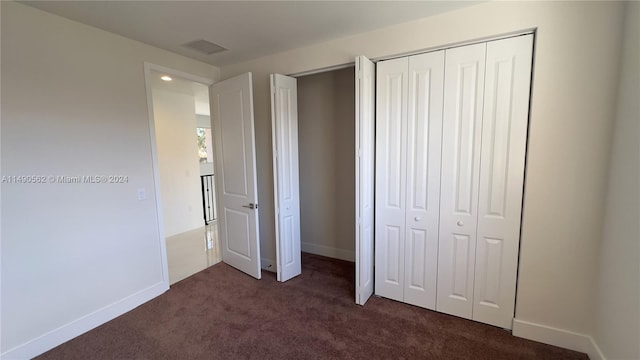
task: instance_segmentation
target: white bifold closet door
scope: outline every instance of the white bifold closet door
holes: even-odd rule
[[[356,159],[355,180],[356,198],[355,202],[356,216],[356,304],[364,305],[373,293],[374,287],[374,175],[375,159],[374,155],[375,137],[375,64],[362,55],[356,58],[355,80],[356,84],[356,120]]]
[[[283,282],[301,274],[300,206],[299,193],[298,131],[297,104],[297,83],[295,78],[277,74],[272,74],[270,78],[271,84],[272,134],[273,152],[274,194],[276,226],[276,254],[277,280]]]
[[[511,329],[514,311],[527,130],[533,35],[527,35],[447,50],[445,81],[445,97],[442,158],[442,185],[439,250],[437,310],[443,312]]]
[[[376,140],[375,227],[375,294],[399,301],[404,301],[404,256],[406,205],[405,193],[406,185],[405,179],[406,167],[406,118],[408,63],[408,57],[377,62],[376,125]]]
[[[377,94],[376,183],[376,275],[375,280],[376,294],[430,309],[436,309],[436,286],[439,210],[442,110],[442,93],[444,74],[444,50],[410,57],[380,62],[377,69],[378,90]]]
[[[442,160],[438,271],[437,300],[437,310],[443,312],[468,318],[472,316],[478,197],[480,162],[486,43],[448,49],[446,55],[444,95],[444,114],[442,138]]]
[[[476,245],[473,320],[511,329],[514,312],[520,231],[529,105],[533,42],[533,34],[487,43],[485,90],[480,167],[477,240]]]

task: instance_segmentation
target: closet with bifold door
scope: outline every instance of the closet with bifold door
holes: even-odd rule
[[[377,63],[376,171],[375,232],[376,265],[375,282],[375,294],[435,310],[439,211],[442,110],[444,71],[444,51],[430,53],[384,61]]]
[[[510,329],[513,321],[517,272],[532,61],[533,33],[385,61],[377,62],[376,129],[375,265],[375,293],[381,296],[446,313]]]

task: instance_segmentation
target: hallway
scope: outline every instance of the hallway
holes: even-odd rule
[[[217,230],[217,221],[200,228],[166,238],[167,257],[168,261],[170,285],[176,284],[175,283],[220,262],[221,256],[220,243]]]

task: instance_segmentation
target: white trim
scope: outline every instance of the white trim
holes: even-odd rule
[[[0,229],[2,229],[2,207],[0,206]],[[1,255],[0,258],[0,279],[2,279],[2,266]],[[0,149],[0,176],[2,175],[2,171],[1,160],[2,158]],[[3,184],[0,182],[0,203],[1,205],[1,197]],[[2,297],[0,291],[0,309],[2,309]],[[2,317],[2,311],[0,311],[0,324],[3,324]],[[0,231],[0,249],[2,242],[2,231]],[[1,123],[2,123],[0,115],[0,134],[2,129]],[[1,45],[0,47],[0,60],[1,58]],[[0,353],[0,359],[2,359],[2,354]],[[1,5],[0,7],[0,16],[1,14]],[[2,348],[0,344],[0,352]],[[0,79],[1,77],[1,71],[0,73]],[[0,97],[1,100],[1,94]],[[6,14],[6,9],[5,12]],[[1,90],[1,85],[0,88]],[[1,140],[1,135],[0,138]],[[1,145],[0,148],[1,150]],[[0,328],[1,330],[1,325]]]
[[[508,38],[531,34],[536,34],[536,28],[532,28],[530,29],[520,30],[493,36],[489,36],[480,38],[443,45],[411,51],[393,55],[383,56],[369,59],[375,63],[380,61],[391,60],[397,58],[405,57],[443,50],[465,46],[481,43],[500,40]]]
[[[168,265],[166,245],[166,236],[164,226],[164,221],[162,207],[158,154],[154,113],[153,106],[151,70],[158,70],[155,65],[144,62],[145,85],[147,100],[147,105],[152,161],[154,189],[156,204],[156,215],[158,230],[161,253],[161,261],[163,276],[163,281],[168,287],[170,283],[168,269]]]
[[[168,289],[170,282],[168,270],[168,265],[166,245],[166,234],[165,234],[160,182],[159,164],[155,122],[153,107],[152,84],[151,71],[155,71],[168,74],[188,80],[204,84],[208,86],[214,83],[214,79],[205,78],[151,63],[144,62],[145,87],[146,91],[150,138],[152,161],[154,189],[156,204],[156,213],[161,253],[161,258],[163,277],[163,281]]]
[[[199,76],[188,73],[170,68],[163,66],[147,62],[144,62],[144,66],[145,70],[154,71],[173,75],[181,78],[185,80],[197,82],[209,86],[216,82],[213,79]]]
[[[275,267],[276,262],[274,260],[266,258],[261,258],[261,266],[262,270],[268,271],[270,272],[277,273],[276,266]]]
[[[312,75],[322,73],[334,71],[348,68],[355,67],[355,62],[348,62],[350,63],[341,64],[315,69],[304,71],[298,73],[290,74],[288,76],[296,78],[304,76]]]
[[[606,358],[594,340],[592,336],[544,325],[517,319],[514,319],[513,326],[513,335],[519,337],[539,342],[564,348],[585,353],[588,355],[591,360],[606,360]]]
[[[327,257],[339,259],[352,262],[355,262],[355,251],[347,250],[315,244],[303,242],[301,244],[301,251],[309,253],[319,255]]]
[[[390,55],[382,56],[375,58],[370,58],[371,61],[375,63],[382,61],[403,57],[421,54],[458,47],[470,45],[479,43],[499,40],[507,38],[536,33],[537,28],[530,28],[528,29],[518,30],[506,33],[463,41],[437,46],[426,48]],[[333,71],[356,66],[354,62],[349,62],[347,63],[339,64],[325,67],[308,70],[286,75],[297,78],[304,76]]]
[[[160,295],[169,289],[168,285],[164,282],[160,282],[123,299],[117,301],[60,327],[50,331],[36,338],[0,354],[0,358],[7,359],[30,359],[103,324],[143,304]]]

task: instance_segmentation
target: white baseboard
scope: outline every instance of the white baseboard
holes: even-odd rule
[[[341,249],[330,247],[309,243],[302,242],[301,245],[302,251],[305,252],[318,255],[354,262],[355,260],[355,252],[353,251]]]
[[[43,353],[109,321],[131,310],[160,295],[169,289],[168,282],[161,282],[93,312],[51,331],[18,346],[8,350],[0,354],[0,359],[30,359]]]
[[[530,322],[522,320],[514,319],[513,328],[513,335],[519,337],[539,342],[564,348],[585,353],[589,356],[590,360],[606,360],[605,356],[595,342],[592,336],[553,327]]]
[[[264,270],[269,271],[275,273],[277,272],[276,263],[274,260],[265,258],[261,258],[261,268]]]

